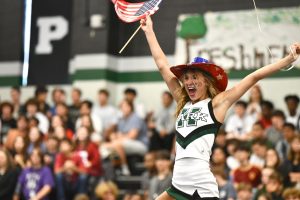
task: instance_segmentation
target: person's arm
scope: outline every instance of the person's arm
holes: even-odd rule
[[[122,139],[130,139],[134,140],[138,137],[139,131],[139,129],[137,128],[133,128],[125,134],[123,133],[118,133],[118,136]]]
[[[291,48],[293,52],[290,52],[290,54],[276,62],[265,66],[253,72],[240,81],[239,83],[232,88],[228,90],[221,93],[214,98],[213,101],[214,112],[218,121],[223,122],[225,117],[226,112],[233,103],[238,100],[241,96],[245,94],[247,90],[248,90],[260,80],[284,68],[292,63],[299,57],[300,51],[300,43],[296,43],[291,46]]]
[[[62,160],[62,156],[60,152],[59,154],[57,154],[55,159],[54,166],[54,170],[55,174],[63,173],[65,171],[64,166],[64,161]]]
[[[154,32],[153,29],[153,25],[150,16],[147,16],[147,18],[140,21],[142,28],[145,33],[147,41],[149,45],[150,49],[151,52],[155,62],[163,78],[167,85],[175,100],[178,102],[179,98],[178,94],[176,94],[177,89],[180,88],[180,84],[178,79],[176,77],[170,70],[170,66],[166,57],[158,42]]]
[[[17,184],[16,185],[13,197],[13,200],[20,200],[20,198],[22,191],[22,186],[24,185],[25,175],[25,173],[26,175],[25,170],[23,170],[20,175],[19,175]]]
[[[46,185],[36,194],[37,195],[30,199],[31,200],[40,200],[47,196],[51,191],[51,187],[50,185]]]

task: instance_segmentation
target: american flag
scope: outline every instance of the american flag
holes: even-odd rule
[[[141,19],[146,17],[147,15],[151,15],[155,13],[159,8],[160,7],[158,7],[162,0],[149,0],[144,2],[136,3],[131,3],[124,0],[112,0],[112,1],[115,5],[115,10],[119,18],[123,21],[128,23],[137,21]]]

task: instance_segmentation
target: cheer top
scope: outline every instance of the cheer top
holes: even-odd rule
[[[190,195],[194,194],[196,191],[202,197],[219,197],[218,186],[214,177],[210,170],[210,159],[211,151],[217,132],[222,124],[216,120],[213,111],[212,102],[210,98],[192,104],[191,102],[187,102],[183,108],[176,121],[176,155],[174,168],[172,182],[172,186],[181,191]]]

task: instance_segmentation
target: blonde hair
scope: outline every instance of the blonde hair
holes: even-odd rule
[[[89,196],[88,196],[85,194],[77,194],[74,198],[74,200],[90,200]]]
[[[287,199],[291,197],[296,198],[298,198],[296,197],[300,198],[300,191],[298,189],[294,188],[286,188],[283,193],[282,196],[284,199]]]
[[[95,193],[97,197],[102,199],[105,193],[109,191],[110,192],[112,192],[115,197],[117,197],[119,193],[119,192],[118,188],[116,184],[110,181],[106,182],[103,182],[97,185],[95,189]]]
[[[175,90],[176,96],[180,96],[180,98],[177,104],[175,115],[177,118],[178,116],[185,105],[190,99],[185,89],[184,85],[182,85],[176,92]],[[203,76],[207,85],[207,91],[208,97],[212,99],[220,93],[221,92],[217,89],[215,80],[211,77],[210,76],[205,74],[200,71],[200,72]]]

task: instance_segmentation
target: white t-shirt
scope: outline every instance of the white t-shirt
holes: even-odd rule
[[[229,117],[225,125],[225,131],[234,135],[239,136],[249,133],[251,131],[252,127],[255,122],[253,118],[250,115],[246,114],[241,118],[238,115],[234,114],[230,116]]]
[[[117,124],[118,118],[118,111],[114,106],[110,105],[105,105],[107,106],[95,106],[93,109],[92,113],[95,115],[97,115],[100,119],[102,123],[104,130],[112,125]]]

